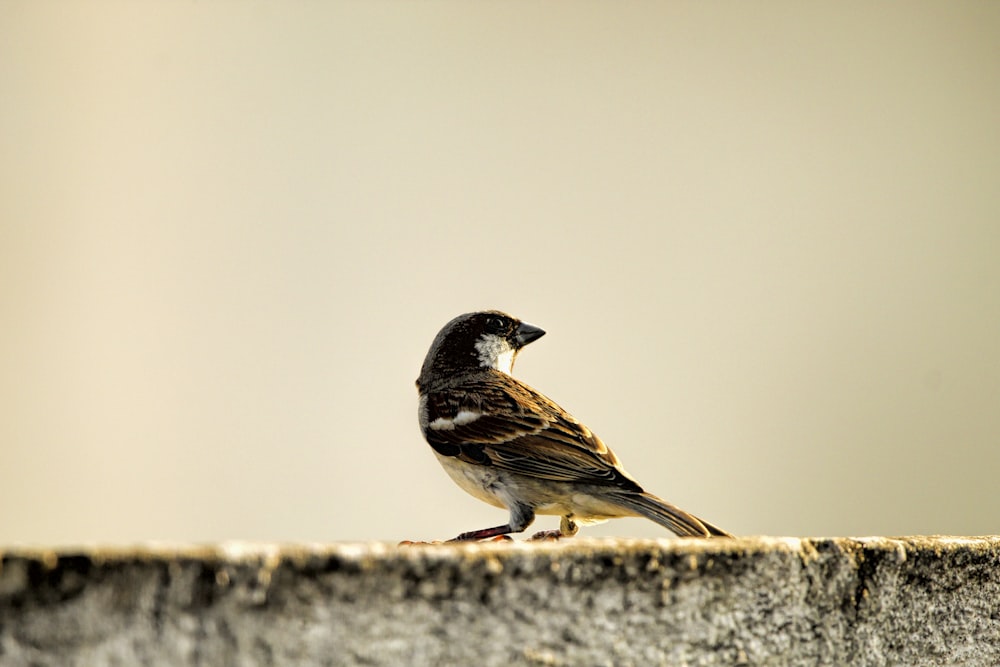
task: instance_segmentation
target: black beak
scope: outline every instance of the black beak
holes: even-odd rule
[[[522,322],[518,326],[515,333],[514,339],[518,348],[520,348],[538,339],[546,333],[543,329]]]

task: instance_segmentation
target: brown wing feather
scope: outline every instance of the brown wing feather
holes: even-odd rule
[[[428,396],[428,422],[440,417],[454,418],[461,409],[481,414],[477,419],[445,430],[425,429],[425,436],[437,451],[469,462],[495,466],[517,473],[555,481],[612,486],[631,491],[642,491],[641,487],[622,470],[616,456],[596,435],[552,401],[511,376],[491,376],[488,381],[468,382],[459,389],[437,392]]]

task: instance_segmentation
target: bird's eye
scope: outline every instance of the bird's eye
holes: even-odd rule
[[[497,334],[504,332],[506,329],[506,321],[500,317],[490,317],[486,323],[486,329],[488,333]]]

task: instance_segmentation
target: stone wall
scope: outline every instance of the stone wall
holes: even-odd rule
[[[913,537],[846,539],[741,538],[733,540],[566,540],[556,543],[503,543],[409,546],[365,544],[110,548],[50,550],[7,549],[0,572],[0,664],[4,667],[134,665],[768,665],[1000,665],[1000,537],[968,538]]]

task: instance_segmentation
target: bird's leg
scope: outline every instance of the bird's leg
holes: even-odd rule
[[[470,541],[506,535],[512,532],[515,532],[509,524],[506,524],[501,526],[465,532],[452,539],[448,540],[449,542]]]
[[[574,536],[579,531],[579,527],[572,519],[572,515],[566,515],[561,518],[560,524],[560,528],[556,530],[541,531],[534,534],[530,539],[531,541],[542,540],[556,540],[561,538]]]
[[[466,532],[448,541],[450,542],[479,540],[523,532],[534,521],[534,512],[531,507],[522,505],[515,505],[510,508],[510,522],[504,525]]]

